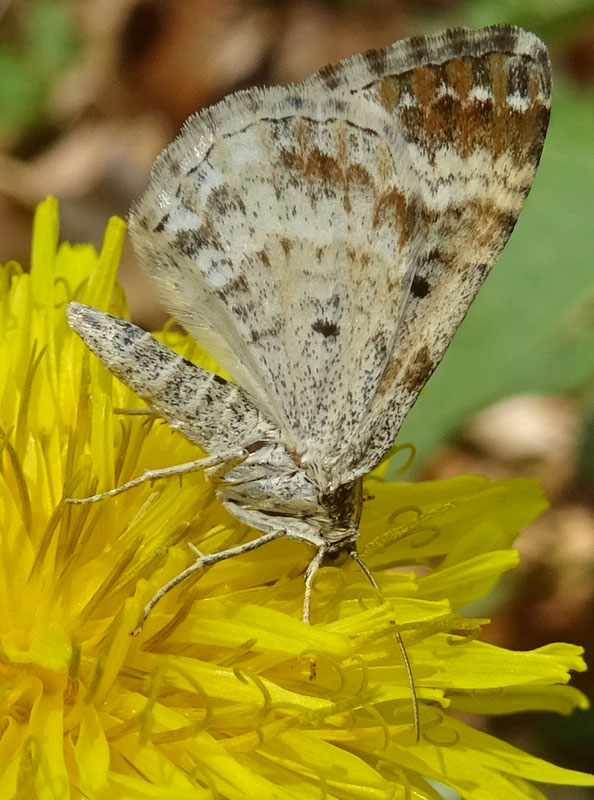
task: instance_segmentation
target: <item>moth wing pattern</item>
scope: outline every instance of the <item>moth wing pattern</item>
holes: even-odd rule
[[[339,485],[370,471],[390,447],[406,414],[439,360],[510,234],[533,180],[547,126],[550,96],[550,67],[545,47],[536,36],[510,26],[498,26],[478,31],[462,29],[401,41],[386,49],[359,55],[324,69],[292,88],[243,91],[192,117],[155,164],[148,190],[131,214],[130,225],[133,241],[166,306],[197,340],[214,354],[279,431],[287,448],[323,482]]]
[[[341,454],[345,477],[362,475],[374,467],[391,445],[405,417],[443,355],[477,293],[508,240],[530,190],[541,155],[549,119],[551,94],[551,65],[547,49],[537,36],[513,25],[496,25],[477,31],[461,28],[426,37],[415,37],[398,42],[386,50],[357,55],[335,68],[329,65],[305,82],[320,89],[367,100],[389,110],[411,153],[412,181],[420,193],[421,218],[416,230],[420,235],[415,247],[414,273],[393,349],[368,412],[348,449]]]
[[[361,101],[320,100],[314,91],[272,90],[237,94],[191,120],[182,133],[157,161],[148,191],[131,215],[130,226],[136,249],[156,281],[165,305],[196,339],[220,361],[280,431],[288,449],[310,465],[323,485],[325,464],[351,440],[355,427],[362,423],[395,340],[395,320],[401,316],[412,274],[407,231],[416,217],[415,191],[405,197],[396,186],[395,158],[399,151],[397,136],[386,110]],[[391,213],[395,201],[399,212]]]

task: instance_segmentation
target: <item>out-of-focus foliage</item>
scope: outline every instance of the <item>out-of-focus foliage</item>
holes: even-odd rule
[[[524,0],[520,3],[515,0],[466,0],[456,11],[456,15],[462,19],[464,24],[470,27],[481,27],[503,21],[519,25],[527,29],[535,31],[550,43],[564,38],[594,14],[594,2],[590,0]]]
[[[28,127],[35,127],[42,117],[46,99],[57,77],[73,60],[78,49],[77,40],[73,20],[66,4],[57,0],[38,0],[33,4],[28,4],[19,17],[16,31],[3,28],[0,43],[0,146],[8,146],[18,139]]]

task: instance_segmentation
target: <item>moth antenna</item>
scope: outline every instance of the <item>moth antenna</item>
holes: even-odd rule
[[[415,739],[417,743],[420,739],[420,722],[419,705],[411,664],[401,635],[399,631],[395,630],[394,632],[405,668],[411,693],[415,734]],[[359,567],[369,582],[381,597],[382,593],[380,588],[376,580],[371,572],[356,550],[351,550],[349,554]],[[390,619],[390,624],[395,626],[395,621]]]

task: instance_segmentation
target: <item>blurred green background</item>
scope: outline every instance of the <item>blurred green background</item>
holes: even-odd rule
[[[550,48],[554,66],[554,92],[550,129],[534,187],[506,250],[469,313],[446,356],[404,424],[398,442],[412,442],[418,452],[412,468],[397,478],[441,477],[460,472],[479,472],[495,477],[532,475],[542,479],[553,509],[520,539],[524,570],[499,589],[485,613],[498,615],[485,634],[498,643],[524,649],[557,639],[581,642],[594,657],[594,141],[594,2],[590,0],[467,0],[320,0],[275,2],[271,0],[97,0],[93,3],[25,0],[1,4],[0,22],[0,262],[14,258],[27,264],[32,209],[49,192],[61,201],[63,238],[100,244],[102,231],[110,214],[125,215],[130,203],[144,186],[152,160],[190,113],[242,87],[296,81],[329,62],[410,35],[458,25],[476,27],[508,21],[536,32]],[[594,771],[594,715],[586,711],[566,719],[539,716],[489,721],[490,729],[532,752],[568,766]],[[147,287],[130,251],[126,251],[121,272],[135,321],[148,327],[160,325],[165,316]],[[550,798],[577,800],[594,796],[588,790],[549,788]],[[592,679],[582,674],[575,683],[592,696]]]

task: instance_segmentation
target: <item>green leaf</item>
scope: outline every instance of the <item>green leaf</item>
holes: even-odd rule
[[[19,56],[5,49],[0,49],[0,129],[4,132],[10,134],[16,129],[24,127],[37,119],[41,111],[45,97],[45,88],[43,82],[32,68]]]
[[[514,0],[469,0],[455,10],[456,23],[476,28],[503,22],[515,24],[533,31],[546,40],[550,47],[553,40],[560,41],[566,40],[571,31],[575,31],[577,26],[592,18],[594,11],[594,0],[523,0],[522,4]]]
[[[40,72],[46,75],[60,71],[69,65],[73,60],[78,50],[78,42],[74,26],[72,13],[64,3],[53,0],[39,0],[31,9],[30,17],[27,22],[27,49],[32,67],[36,65]]]

